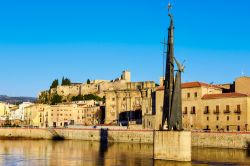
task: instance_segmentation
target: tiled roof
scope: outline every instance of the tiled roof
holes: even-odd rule
[[[186,83],[182,83],[182,89],[188,88],[203,87],[211,87],[215,88],[222,89],[221,87],[215,85],[211,85],[206,83],[198,82],[188,82]],[[156,89],[158,91],[164,90],[164,86],[161,86]]]
[[[228,98],[235,98],[242,97],[246,97],[249,95],[238,93],[223,93],[221,94],[207,94],[202,97],[203,100],[213,99]]]

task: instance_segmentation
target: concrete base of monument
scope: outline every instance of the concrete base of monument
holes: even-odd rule
[[[185,131],[155,131],[154,134],[154,159],[158,160],[162,160],[177,161],[189,162],[192,160],[191,157],[191,132]]]

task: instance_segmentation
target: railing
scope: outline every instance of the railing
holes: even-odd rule
[[[209,110],[205,110],[204,113],[205,114],[210,114],[210,111]]]
[[[192,116],[193,115],[197,113],[195,111],[191,111]]]
[[[216,110],[215,112],[214,110],[214,114],[218,115],[219,113],[220,115],[220,111]]]
[[[234,113],[237,114],[241,114],[241,110],[235,110]]]

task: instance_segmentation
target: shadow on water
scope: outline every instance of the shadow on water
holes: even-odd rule
[[[97,163],[98,166],[101,165],[101,166],[105,166],[105,155],[108,150],[108,129],[101,129],[100,132],[100,142],[99,155],[99,159]]]
[[[53,137],[52,135],[52,140],[55,141],[64,141],[65,139],[65,137],[63,136],[58,135],[54,135]]]

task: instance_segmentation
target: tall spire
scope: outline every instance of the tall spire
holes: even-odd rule
[[[171,11],[172,6],[169,2],[168,9],[168,15],[170,18],[170,25],[168,29],[168,45],[167,52],[166,65],[165,80],[164,85],[165,83],[164,94],[164,102],[163,111],[162,124],[162,128],[164,128],[164,126],[167,119],[168,125],[168,127],[171,128],[170,117],[171,119],[171,114],[172,100],[174,85],[174,21],[173,16],[170,11]]]

